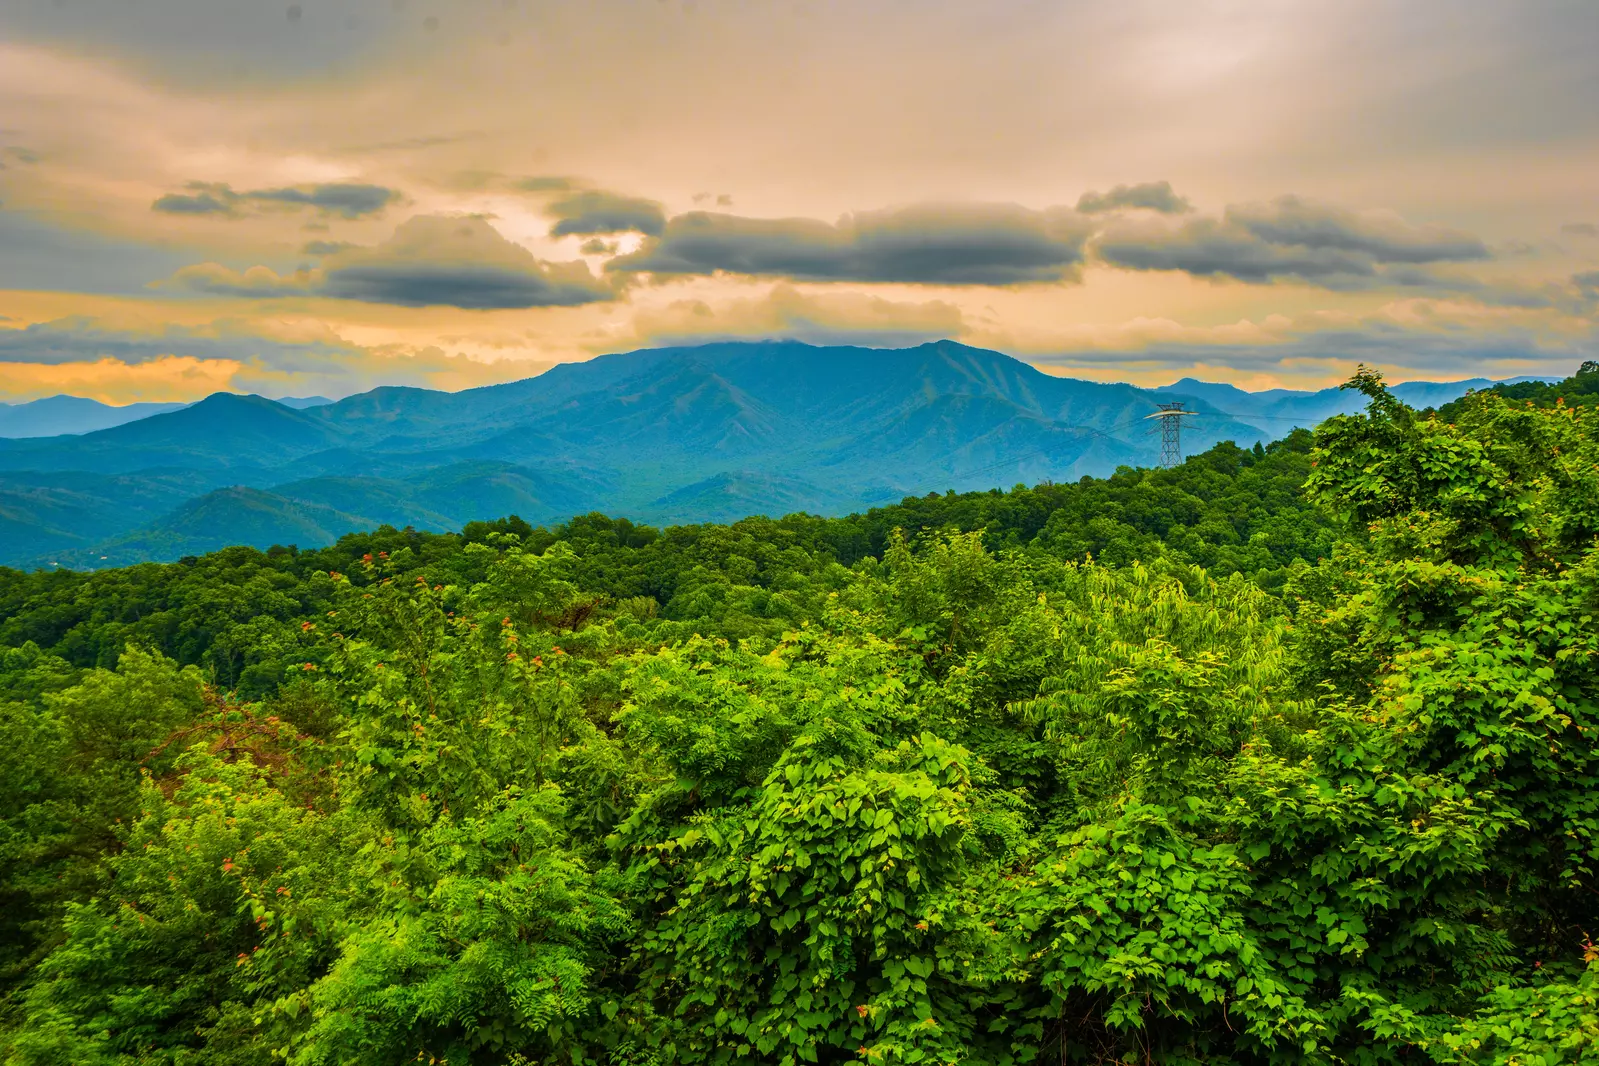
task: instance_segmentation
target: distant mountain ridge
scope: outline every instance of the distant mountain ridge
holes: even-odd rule
[[[143,402],[117,406],[86,398],[64,395],[15,404],[0,403],[0,438],[26,438],[84,434],[136,421],[189,406],[187,402]],[[332,403],[328,397],[282,397],[274,402],[296,410]]]
[[[122,406],[108,405],[92,399],[63,395],[58,395],[20,404],[0,404],[0,437],[9,438],[47,437],[65,434],[78,434],[112,427],[184,407],[184,403],[134,403]]]
[[[1009,356],[945,341],[904,349],[813,346],[785,340],[646,350],[556,366],[535,378],[452,393],[389,386],[314,407],[222,392],[193,404],[76,436],[0,440],[0,564],[86,566],[176,557],[230,544],[319,543],[345,532],[384,523],[438,530],[514,512],[534,522],[556,521],[594,508],[656,522],[724,520],[752,513],[845,513],[906,495],[1076,478],[1156,461],[1159,448],[1146,418],[1158,403],[1181,398],[1196,415],[1184,429],[1185,451],[1195,452],[1225,438],[1246,446],[1361,406],[1364,398],[1340,390],[1255,392],[1188,380],[1157,389],[1052,376]],[[1399,385],[1398,394],[1437,404],[1488,382]]]

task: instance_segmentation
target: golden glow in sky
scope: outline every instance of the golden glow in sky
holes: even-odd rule
[[[765,336],[889,347],[948,337],[1022,357],[1053,373],[1156,384],[1189,375],[1253,388],[1333,384],[1364,360],[1397,379],[1562,374],[1599,350],[1599,25],[1589,0],[1310,3],[1297,0],[941,3],[924,0],[12,0],[0,6],[0,402],[71,392],[112,402],[198,398],[217,389],[336,397],[384,383],[456,388],[526,376],[555,362],[646,346]]]

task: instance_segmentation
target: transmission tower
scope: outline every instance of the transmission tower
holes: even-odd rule
[[[1172,468],[1181,464],[1183,460],[1180,435],[1182,422],[1185,417],[1190,417],[1198,412],[1185,411],[1183,402],[1159,403],[1161,410],[1145,418],[1159,420],[1161,431],[1162,450],[1160,465],[1165,468]]]

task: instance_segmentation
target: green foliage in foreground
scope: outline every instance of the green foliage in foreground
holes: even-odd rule
[[[578,556],[571,577],[589,595],[571,606],[586,619],[598,608],[648,613],[685,624],[672,632],[775,636],[816,615],[818,603],[843,578],[836,568],[881,555],[895,529],[983,531],[989,549],[1028,549],[1071,561],[1091,557],[1119,565],[1161,557],[1198,564],[1219,573],[1243,572],[1267,587],[1281,587],[1290,565],[1330,554],[1333,537],[1324,517],[1301,493],[1309,465],[1310,434],[1300,431],[1266,449],[1247,451],[1225,442],[1174,470],[1122,470],[1110,478],[992,492],[933,494],[862,514],[830,520],[802,514],[660,530],[593,513],[552,529],[535,529],[519,519],[469,523],[459,535],[388,529],[349,535],[324,550],[230,548],[207,556],[94,572],[0,570],[0,647],[35,645],[75,666],[113,668],[130,642],[201,669],[215,686],[257,698],[277,689],[288,668],[305,658],[300,623],[333,607],[331,571],[364,583],[363,556],[385,559],[405,549],[407,565],[435,583],[465,589],[484,581],[495,554],[465,551],[470,544],[503,546],[508,533],[536,553],[561,540]]]
[[[1560,382],[1529,381],[1494,385],[1489,392],[1506,400],[1537,407],[1570,406],[1599,406],[1599,361],[1584,361],[1573,377]],[[1471,395],[1444,404],[1438,411],[1438,416],[1446,421],[1452,420],[1474,402]]]
[[[1554,1064],[1599,1058],[1599,879],[1599,411],[1473,397],[1449,423],[1407,410],[1363,372],[1369,415],[1331,419],[1304,448],[1257,455],[1221,448],[1181,471],[907,503],[891,514],[654,531],[590,517],[556,531],[485,525],[448,539],[391,532],[316,553],[226,554],[168,568],[8,577],[10,650],[0,658],[0,1041],[9,1064],[832,1063]],[[910,540],[893,529],[948,525]]]

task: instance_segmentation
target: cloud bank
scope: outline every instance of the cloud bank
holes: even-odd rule
[[[835,224],[806,218],[760,219],[698,211],[671,218],[661,236],[635,253],[612,260],[606,270],[667,276],[728,273],[799,280],[994,286],[1072,281],[1076,278],[1090,228],[1078,213],[1062,207],[1036,211],[1008,203],[973,205],[927,205],[847,215]]]
[[[153,210],[168,214],[194,216],[243,217],[251,208],[286,209],[312,208],[323,214],[353,219],[376,215],[402,198],[397,190],[378,185],[357,183],[328,183],[297,187],[270,188],[236,192],[226,183],[189,182],[186,193],[165,194],[151,204]]]
[[[1419,285],[1436,279],[1409,268],[1484,260],[1491,256],[1486,244],[1471,234],[1436,226],[1415,226],[1389,213],[1361,213],[1285,195],[1269,203],[1228,206],[1221,219],[1197,218],[1176,227],[1126,223],[1111,227],[1094,245],[1099,261],[1130,270],[1176,270],[1202,277],[1226,277],[1256,283],[1293,279],[1332,288],[1361,286],[1379,282]]]
[[[1076,206],[1078,212],[1086,214],[1100,213],[1124,209],[1145,209],[1167,214],[1182,214],[1193,210],[1193,205],[1186,199],[1177,195],[1169,182],[1164,181],[1132,185],[1118,185],[1103,194],[1090,191],[1081,196]]]
[[[548,207],[546,213],[557,220],[549,232],[553,237],[610,235],[633,232],[654,236],[660,236],[667,224],[663,206],[655,201],[598,190],[587,190],[557,201]]]
[[[141,400],[190,400],[217,391],[255,392],[270,396],[317,394],[340,397],[389,383],[453,389],[525,378],[548,369],[548,361],[523,357],[488,362],[446,352],[435,346],[410,349],[356,346],[331,333],[300,337],[269,336],[252,330],[246,323],[223,321],[196,328],[171,327],[148,333],[116,328],[83,318],[68,318],[16,329],[0,329],[0,401],[24,401],[64,392],[119,403]]]
[[[484,218],[470,217],[416,216],[400,226],[389,240],[372,248],[345,248],[329,254],[319,269],[282,274],[260,266],[240,272],[212,263],[185,267],[162,285],[206,294],[264,298],[313,296],[410,307],[445,306],[474,310],[568,307],[616,299],[616,288],[595,277],[583,261],[556,263],[540,260],[525,248],[504,238]]]

